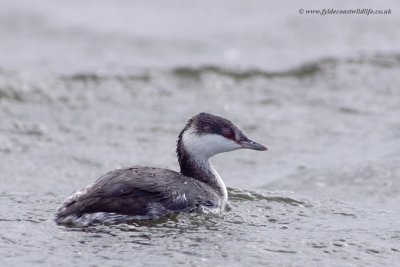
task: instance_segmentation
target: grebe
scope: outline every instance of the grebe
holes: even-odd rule
[[[147,167],[133,167],[115,170],[105,174],[93,184],[69,197],[60,207],[56,215],[56,222],[60,224],[76,224],[85,225],[101,223],[113,223],[139,219],[156,219],[172,213],[200,211],[207,212],[220,212],[224,209],[228,199],[227,189],[222,179],[210,164],[209,158],[217,154],[244,148],[263,151],[267,148],[247,138],[232,122],[221,117],[206,113],[200,113],[189,120],[187,124],[179,134],[176,151],[180,167],[180,173],[166,169]]]

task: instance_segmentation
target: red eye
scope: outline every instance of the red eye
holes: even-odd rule
[[[233,132],[229,129],[224,129],[222,130],[222,134],[225,138],[229,139],[233,139],[234,137],[234,136]]]

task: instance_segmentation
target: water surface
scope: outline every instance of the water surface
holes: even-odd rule
[[[400,199],[400,59],[398,27],[400,19],[395,13],[389,17],[302,17],[296,11],[312,5],[311,1],[292,8],[284,2],[272,10],[272,3],[259,1],[248,7],[241,1],[187,5],[184,1],[175,6],[156,1],[139,4],[131,1],[104,2],[84,1],[57,2],[41,1],[28,8],[23,1],[1,3],[0,28],[2,59],[0,63],[0,261],[3,266],[165,266],[190,265],[207,266],[395,266],[400,259],[399,203]],[[83,229],[56,225],[52,219],[57,206],[72,192],[89,184],[106,172],[116,168],[137,165],[147,165],[178,170],[175,153],[177,135],[190,117],[202,111],[218,114],[233,121],[251,138],[269,147],[267,152],[237,151],[216,156],[212,162],[230,189],[230,208],[222,215],[182,215],[159,221],[116,225],[101,225]],[[396,2],[382,1],[378,7],[396,9]]]

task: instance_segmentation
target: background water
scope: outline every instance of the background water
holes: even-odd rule
[[[162,266],[166,265],[231,266],[396,266],[400,260],[400,54],[400,4],[396,1],[352,1],[304,1],[295,4],[291,1],[173,1],[45,1],[0,1],[0,262],[2,266],[82,266]],[[85,229],[68,228],[54,224],[53,215],[58,205],[74,190],[85,186],[110,169],[134,165],[148,165],[178,170],[174,151],[177,135],[189,118],[200,111],[215,113],[234,121],[249,137],[269,147],[268,152],[238,151],[217,156],[212,161],[230,189],[230,210],[218,216],[186,215],[150,223],[93,227]],[[392,15],[299,15],[298,9],[343,8],[392,9]]]

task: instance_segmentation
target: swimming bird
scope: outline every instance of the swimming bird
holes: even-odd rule
[[[200,113],[189,120],[184,128],[179,134],[176,151],[180,168],[180,173],[167,169],[140,166],[120,169],[109,172],[102,176],[93,184],[77,192],[68,198],[58,209],[55,221],[59,224],[74,224],[87,225],[101,223],[113,223],[141,219],[156,219],[173,213],[186,212],[219,212],[223,211],[228,200],[227,189],[222,179],[209,162],[210,158],[217,154],[240,149],[267,150],[267,148],[249,139],[230,121],[221,117],[207,113]]]

